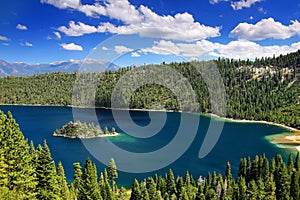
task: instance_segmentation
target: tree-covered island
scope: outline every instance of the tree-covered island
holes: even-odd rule
[[[60,128],[55,130],[55,131],[52,136],[58,136],[72,138],[76,138],[85,139],[99,137],[107,137],[120,135],[115,131],[115,127],[111,128],[111,132],[106,125],[103,130],[99,125],[96,125],[95,127],[94,123],[88,123],[77,121],[73,122],[71,121],[64,125]]]

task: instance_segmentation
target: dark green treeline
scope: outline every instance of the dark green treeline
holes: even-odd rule
[[[42,145],[34,146],[32,141],[29,146],[27,141],[24,137],[11,113],[5,114],[0,110],[0,199],[6,200],[25,199],[35,199],[48,200],[52,199],[75,200],[110,200],[119,199],[142,200],[169,200],[167,199],[177,200],[224,199],[242,200],[246,199],[285,200],[298,200],[300,197],[300,182],[299,178],[300,174],[300,157],[299,152],[294,160],[291,154],[288,161],[284,162],[282,157],[278,155],[270,161],[264,156],[256,156],[252,161],[250,157],[241,159],[237,179],[232,176],[230,163],[227,163],[225,175],[210,173],[204,178],[195,179],[192,175],[186,172],[185,176],[175,176],[171,170],[163,176],[157,175],[153,177],[149,177],[141,182],[135,179],[130,190],[122,187],[118,187],[116,183],[118,177],[117,166],[112,158],[108,164],[108,168],[99,174],[97,174],[96,166],[88,157],[83,168],[78,162],[74,164],[74,175],[73,182],[67,184],[62,163],[55,164],[46,142]]]
[[[205,67],[209,67],[213,62],[217,67],[223,80],[226,92],[227,110],[226,117],[239,119],[264,120],[283,124],[300,129],[300,82],[299,78],[300,66],[300,51],[282,56],[269,58],[254,59],[256,61],[225,59],[220,59],[210,62],[193,62],[173,63],[167,64],[163,63],[158,66],[162,68],[167,67],[174,69],[187,79],[195,92],[198,101],[197,112],[202,112],[207,113],[212,112],[211,107],[211,101],[207,86],[200,73],[195,69],[195,65]],[[87,97],[93,96],[93,94],[96,90],[95,99],[95,105],[101,107],[111,107],[111,96],[118,82],[123,75],[129,72],[134,72],[138,71],[137,76],[132,76],[130,80],[126,82],[121,86],[130,94],[130,88],[141,80],[145,79],[149,73],[146,69],[152,67],[150,65],[140,67],[124,68],[117,71],[109,71],[101,73],[101,75],[93,73],[84,74],[74,73],[54,73],[31,76],[32,77],[6,77],[0,78],[0,104],[29,104],[52,105],[72,105],[89,106],[91,102],[85,101]],[[178,103],[178,96],[173,93],[171,88],[164,87],[158,84],[148,84],[136,89],[130,97],[129,104],[131,108],[144,109],[152,109],[164,107],[165,109],[177,111],[182,110],[184,106],[189,107],[189,102],[190,96],[183,93],[185,89],[180,87],[184,85],[179,79],[177,86],[185,102]],[[84,86],[89,84],[85,81],[94,80],[98,80],[96,89],[90,87],[83,88],[80,92],[76,88],[73,92],[75,81],[77,76],[84,76],[82,82],[78,81],[75,83]],[[165,84],[174,82],[174,76],[164,77]],[[161,73],[157,73],[155,79],[159,79],[167,74]],[[120,93],[115,100],[123,100],[124,93]],[[213,91],[219,96],[219,91]],[[211,77],[213,81],[215,77]]]

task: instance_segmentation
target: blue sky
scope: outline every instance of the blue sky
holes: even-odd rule
[[[119,58],[118,64],[125,65],[177,60],[202,59],[207,59],[219,57],[250,59],[257,57],[285,54],[300,49],[300,2],[296,0],[192,0],[185,1],[179,0],[150,0],[146,1],[128,0],[30,0],[23,1],[16,0],[0,1],[0,58],[10,62],[45,63],[72,59],[81,60],[91,56],[103,60],[109,60]]]

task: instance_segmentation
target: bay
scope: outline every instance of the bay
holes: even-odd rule
[[[279,153],[286,158],[290,152],[289,150],[277,147],[265,139],[266,136],[288,132],[284,128],[268,124],[250,123],[238,123],[225,121],[221,135],[211,152],[206,157],[199,159],[198,154],[210,122],[212,119],[216,124],[221,120],[204,115],[186,114],[174,112],[167,112],[166,122],[157,135],[149,138],[136,138],[127,134],[119,128],[115,121],[111,109],[105,109],[97,108],[96,113],[97,119],[102,127],[106,126],[110,128],[115,127],[117,132],[121,133],[121,136],[108,138],[98,138],[90,139],[91,142],[95,144],[101,140],[108,140],[120,148],[131,152],[140,153],[145,153],[154,151],[168,145],[176,135],[179,128],[182,115],[191,119],[197,117],[200,119],[199,127],[197,130],[197,134],[188,149],[174,162],[160,169],[154,171],[142,173],[137,173],[119,172],[119,178],[116,180],[118,185],[130,187],[134,178],[142,180],[157,173],[163,176],[171,167],[175,174],[184,175],[187,170],[192,173],[195,180],[200,176],[206,176],[208,172],[224,173],[228,160],[231,164],[233,174],[237,175],[240,158],[247,156],[253,157],[258,154],[264,154],[270,158]],[[60,161],[63,163],[68,181],[71,181],[73,177],[73,162],[80,162],[83,167],[86,159],[89,157],[96,163],[99,172],[105,168],[107,163],[102,163],[93,156],[87,149],[80,139],[74,139],[52,136],[53,132],[58,128],[67,123],[74,120],[73,115],[72,108],[68,107],[52,106],[15,106],[1,105],[0,109],[6,113],[11,111],[26,138],[33,141],[35,145],[42,144],[45,139],[51,150],[52,156],[56,163]],[[149,111],[130,111],[130,115],[135,123],[142,127],[146,127],[151,121],[148,115],[160,117],[165,112]],[[91,122],[94,120],[91,114],[95,109],[81,108],[73,108],[80,117],[86,122]],[[112,149],[105,149],[98,146],[100,153],[104,155]],[[142,168],[152,163],[140,162],[136,168]],[[194,124],[187,124],[187,127],[196,125]],[[152,162],[160,162],[154,158]],[[189,134],[189,127],[185,131]],[[129,166],[131,161],[127,160]],[[122,122],[126,124],[126,119]],[[118,111],[121,113],[127,111]]]

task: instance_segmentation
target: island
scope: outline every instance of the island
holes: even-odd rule
[[[109,137],[116,136],[120,135],[116,132],[114,127],[112,127],[110,132],[107,126],[105,126],[103,131],[102,129],[99,125],[95,126],[94,123],[87,123],[78,121],[72,122],[74,121],[71,121],[64,125],[60,128],[55,130],[53,134],[53,136],[65,137],[70,138],[75,138],[84,139],[100,137]]]

